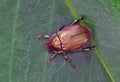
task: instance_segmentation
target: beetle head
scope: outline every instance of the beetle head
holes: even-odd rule
[[[47,45],[45,45],[47,50],[50,51],[55,51],[55,49],[51,42],[49,41],[49,42],[45,44]]]

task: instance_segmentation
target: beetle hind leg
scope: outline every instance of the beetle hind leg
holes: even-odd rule
[[[87,47],[80,50],[89,51],[95,48],[95,46],[89,46],[91,47]]]
[[[81,17],[77,19],[72,22],[72,25],[74,25],[78,23],[85,18]]]

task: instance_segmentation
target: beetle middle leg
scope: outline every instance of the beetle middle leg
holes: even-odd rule
[[[73,68],[75,68],[75,66],[69,57],[69,55],[68,57],[64,51],[63,53],[64,57],[67,62],[70,63]]]
[[[73,21],[71,25],[74,25],[78,23],[85,18],[81,17]]]
[[[61,53],[63,53],[63,55],[66,61],[71,64],[72,67],[75,68],[75,66],[69,57],[69,56],[66,55],[65,51],[64,51],[62,46],[62,42],[58,34],[56,33],[57,36],[60,42],[60,46],[62,51]]]

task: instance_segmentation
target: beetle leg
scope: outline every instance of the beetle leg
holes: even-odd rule
[[[47,39],[51,37],[49,35],[45,35],[44,36],[40,36],[36,37],[39,39],[43,38]]]
[[[88,51],[95,48],[95,46],[90,46],[92,47],[88,47],[80,49],[78,50],[83,50]]]
[[[69,56],[66,55],[64,51],[63,53],[64,57],[67,62],[70,63],[73,68],[75,68],[75,66],[69,57]]]
[[[74,25],[78,23],[85,18],[81,17],[80,18],[73,21],[71,25]]]
[[[56,58],[57,54],[58,53],[54,53],[49,59],[46,63],[47,64],[51,63],[49,62]]]
[[[65,26],[64,25],[60,27],[57,31],[61,31]]]

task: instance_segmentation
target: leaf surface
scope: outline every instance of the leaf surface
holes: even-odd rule
[[[68,55],[76,65],[76,69],[73,69],[64,59],[62,55],[58,55],[56,59],[54,60],[48,65],[45,64],[49,57],[52,53],[47,52],[44,46],[44,45],[47,40],[43,39],[38,40],[37,37],[39,35],[44,35],[46,34],[51,35],[60,27],[64,25],[68,25],[75,19],[67,5],[64,0],[46,0],[48,1],[42,0],[1,0],[0,3],[0,70],[0,82],[111,82],[111,80],[108,75],[104,68],[101,64],[94,50],[87,52],[82,52],[68,53]],[[81,15],[85,15],[86,17],[85,21],[89,22],[93,24],[94,24],[95,32],[95,37],[96,45],[102,54],[102,55],[107,63],[109,68],[117,81],[119,82],[120,80],[119,75],[120,77],[120,64],[119,62],[120,58],[119,54],[120,48],[120,43],[119,45],[120,40],[119,35],[120,37],[120,14],[120,4],[119,0],[85,0],[87,1],[81,0],[71,0],[71,2],[74,7],[80,16]]]

